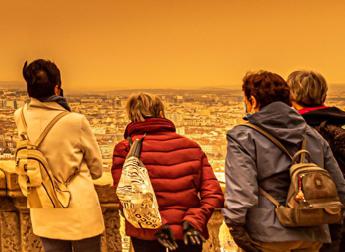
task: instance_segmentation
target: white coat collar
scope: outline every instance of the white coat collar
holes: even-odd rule
[[[44,109],[58,110],[63,111],[68,111],[56,102],[42,102],[37,99],[33,98],[30,98],[30,100],[28,104],[28,109],[30,109],[36,107]]]

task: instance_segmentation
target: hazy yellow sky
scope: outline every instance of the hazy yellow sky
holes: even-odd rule
[[[312,69],[322,72],[330,83],[345,83],[345,0],[173,0],[143,0],[139,1],[123,0],[85,0],[81,1],[71,0],[0,0],[0,80],[22,80],[21,71],[24,61],[39,58],[51,59],[58,64],[62,72],[63,85],[68,89],[111,89],[131,87],[136,88],[162,88],[203,87],[239,85],[245,72],[252,70],[265,69],[277,72],[286,77],[289,72],[296,69]]]

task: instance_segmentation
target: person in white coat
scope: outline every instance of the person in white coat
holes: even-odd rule
[[[94,187],[93,180],[102,176],[102,162],[100,150],[87,119],[81,114],[70,112],[56,123],[39,147],[41,151],[47,160],[53,174],[58,179],[65,182],[73,175],[73,179],[68,183],[68,189],[71,194],[71,201],[68,208],[30,208],[30,215],[34,234],[40,237],[46,252],[79,252],[83,251],[96,252],[101,250],[101,235],[104,230],[104,221],[98,197]],[[25,130],[20,112],[23,108],[25,120],[27,124],[27,135],[32,143],[36,140],[48,124],[55,116],[63,111],[71,111],[63,95],[60,72],[56,65],[52,62],[40,59],[24,65],[23,74],[27,84],[27,89],[30,100],[26,105],[15,112],[15,121],[17,125],[19,135]]]

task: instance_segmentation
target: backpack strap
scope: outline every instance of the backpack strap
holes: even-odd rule
[[[294,159],[293,158],[290,153],[283,145],[279,140],[270,134],[266,131],[256,125],[253,124],[249,122],[246,123],[238,125],[241,126],[245,126],[253,129],[265,136],[267,138],[278,147],[286,154],[288,155],[290,159]]]
[[[53,119],[46,127],[39,137],[35,143],[35,146],[38,147],[42,142],[53,126],[63,117],[69,113],[68,111],[64,111],[60,113],[55,117]],[[25,120],[24,110],[25,106],[27,109],[27,102],[21,109],[20,115],[21,113],[21,119],[24,127],[24,131],[21,135],[24,140],[28,140],[27,127],[28,127],[26,119]]]
[[[65,111],[63,111],[53,118],[53,120],[48,124],[39,137],[36,141],[35,144],[36,147],[38,148],[43,141],[45,137],[46,137],[49,132],[58,121],[63,117],[70,113],[71,112]]]
[[[23,140],[27,140],[28,139],[27,132],[27,123],[25,118],[24,111],[25,105],[27,105],[26,103],[21,109],[20,113],[21,115],[21,119],[24,129],[24,131],[19,135],[21,136]]]
[[[131,147],[133,143],[133,140],[131,136],[128,136],[127,139],[129,143],[130,148]],[[144,133],[143,137],[140,139],[141,141],[142,142],[146,136],[147,134],[148,133]]]
[[[259,188],[259,193],[272,203],[276,208],[279,208],[281,206],[279,202],[272,196],[270,194],[260,187]]]
[[[306,136],[304,136],[302,144],[301,153],[301,157],[300,161],[301,163],[305,163],[306,161],[306,155],[307,153],[310,157],[310,154],[308,150],[307,149],[307,141]]]
[[[130,149],[127,155],[134,156],[138,158],[140,158],[141,154],[142,146],[144,139],[146,136],[146,132],[139,140],[139,138],[134,141],[134,143],[130,135],[127,139],[129,141]],[[134,145],[136,146],[133,146]]]
[[[257,126],[251,123],[247,122],[248,123],[241,124],[238,126],[245,126],[253,129],[265,136],[267,138],[278,147],[292,160],[293,160],[293,158],[290,153],[283,145],[279,140],[264,130]],[[259,194],[261,195],[269,201],[277,208],[281,207],[281,204],[271,195],[262,188],[259,185]],[[296,152],[295,156],[297,154]]]
[[[133,143],[132,137],[130,136],[128,136],[127,139],[129,143],[129,147],[131,147]]]
[[[292,162],[293,164],[296,163],[296,162],[298,158],[299,156],[300,158],[300,163],[306,163],[306,159],[307,161],[306,157],[307,153],[310,157],[310,152],[304,148],[302,146],[302,149],[296,152],[294,156],[293,157]]]

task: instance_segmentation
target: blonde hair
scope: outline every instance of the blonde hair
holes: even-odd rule
[[[140,93],[136,94],[133,94],[128,98],[126,106],[127,114],[130,121],[135,122],[145,121],[146,118],[157,118],[163,116],[164,118],[164,106],[162,101],[158,96],[148,93]]]
[[[327,83],[324,77],[320,74],[316,72],[310,71],[293,71],[288,77],[287,82],[290,87],[292,96],[292,100],[296,101],[299,105],[307,107],[319,106],[325,103],[328,88]]]

